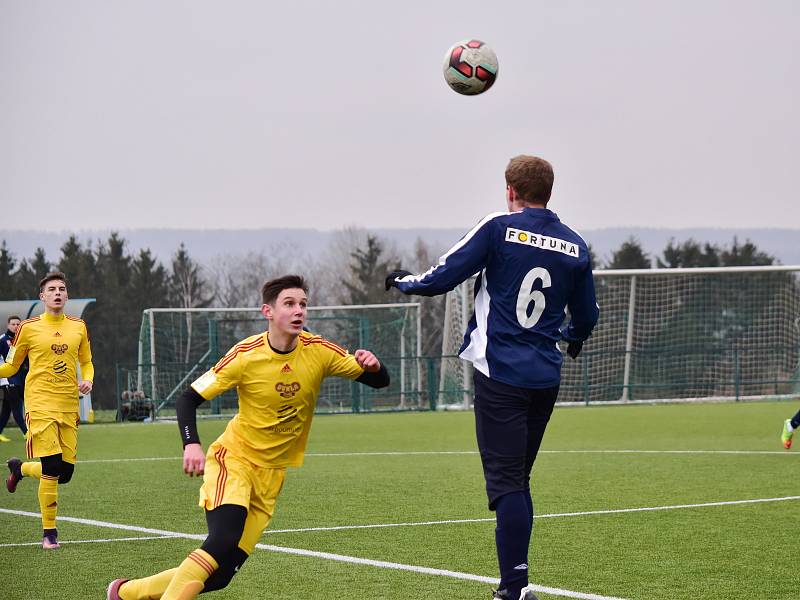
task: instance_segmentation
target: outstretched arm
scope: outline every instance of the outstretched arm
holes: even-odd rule
[[[205,455],[200,441],[196,423],[196,408],[206,400],[190,386],[181,395],[176,402],[176,412],[181,437],[184,448],[183,463],[184,472],[191,476],[196,475],[200,476],[204,474]]]
[[[353,355],[356,361],[365,371],[355,380],[372,388],[380,388],[387,387],[390,382],[390,377],[385,367],[372,352],[362,349],[358,349]]]
[[[486,264],[491,244],[492,235],[495,225],[494,218],[507,213],[493,213],[483,219],[456,244],[441,257],[438,263],[422,274],[415,275],[403,270],[394,271],[388,275],[385,282],[387,290],[393,286],[405,294],[416,294],[426,296],[433,296],[445,293],[481,270]]]

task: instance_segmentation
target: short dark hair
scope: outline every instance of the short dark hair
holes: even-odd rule
[[[54,271],[49,273],[39,281],[40,292],[44,291],[44,286],[49,282],[55,280],[59,280],[63,281],[66,285],[67,281],[64,273],[59,271]]]
[[[296,288],[301,289],[308,294],[308,285],[302,276],[290,274],[266,281],[262,287],[262,300],[264,304],[273,304],[279,295],[283,290]]]
[[[21,321],[21,319],[19,316],[15,315],[10,315],[7,320],[7,324],[16,319],[17,320]]]
[[[505,172],[506,183],[514,189],[517,194],[525,203],[546,205],[550,199],[554,178],[553,166],[547,161],[538,157],[526,155],[519,155],[510,160]]]

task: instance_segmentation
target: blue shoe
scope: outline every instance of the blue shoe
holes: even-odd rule
[[[57,540],[57,529],[48,529],[44,531],[42,543],[42,548],[48,550],[54,549],[58,549],[61,547]]]

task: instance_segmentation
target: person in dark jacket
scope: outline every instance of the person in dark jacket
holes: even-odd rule
[[[17,425],[24,435],[28,432],[24,419],[23,401],[24,397],[24,382],[28,369],[27,360],[16,374],[8,378],[0,378],[0,398],[2,398],[2,407],[0,411],[0,442],[7,442],[12,441],[2,433],[12,414]],[[4,362],[21,321],[20,317],[13,315],[7,319],[7,331],[0,338],[0,356]]]

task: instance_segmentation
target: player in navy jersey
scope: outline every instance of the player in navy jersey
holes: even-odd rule
[[[406,294],[431,296],[445,293],[477,273],[474,309],[459,355],[474,365],[476,428],[490,510],[496,511],[496,543],[501,579],[493,598],[505,600],[535,600],[536,596],[528,581],[528,554],[534,514],[530,490],[530,473],[558,394],[562,355],[556,342],[566,340],[568,354],[575,359],[599,317],[588,247],[584,240],[547,209],[554,177],[551,165],[540,157],[518,156],[510,160],[505,172],[507,212],[489,213],[427,271],[418,275],[405,271],[395,271],[386,278],[386,288],[394,287]],[[569,309],[570,321],[564,328],[565,309]]]

